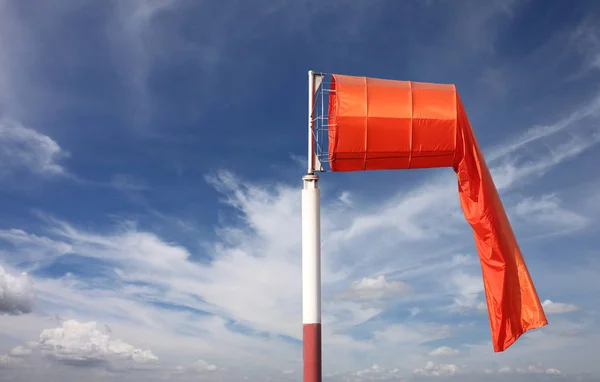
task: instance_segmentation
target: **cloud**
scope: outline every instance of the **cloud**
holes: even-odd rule
[[[189,366],[185,366],[185,372],[193,372],[191,364],[200,357],[217,365],[221,369],[236,370],[243,369],[242,365],[252,365],[252,373],[259,371],[266,373],[272,369],[279,372],[281,367],[287,363],[296,366],[298,345],[273,334],[258,332],[254,328],[196,310],[204,304],[192,295],[183,294],[179,289],[166,291],[160,286],[149,285],[145,287],[132,285],[121,287],[122,281],[103,279],[98,281],[82,279],[72,276],[69,280],[65,278],[54,280],[40,280],[36,281],[41,299],[54,307],[53,311],[72,315],[74,310],[78,312],[79,322],[86,322],[91,317],[109,324],[113,333],[119,333],[119,337],[126,343],[136,344],[136,348],[152,349],[164,364],[179,364],[189,359]],[[272,359],[277,359],[280,363],[273,363]],[[6,330],[19,324],[15,323]]]
[[[128,362],[140,364],[150,363],[159,360],[150,350],[138,349],[131,345],[118,339],[111,339],[109,335],[105,334],[98,330],[95,322],[81,323],[75,320],[68,320],[62,323],[61,327],[42,330],[39,341],[39,348],[44,355],[59,362],[72,365],[93,365],[114,362]]]
[[[0,355],[0,369],[13,368],[20,368],[24,366],[25,366],[25,364],[22,359],[18,357],[14,357],[8,354],[4,354],[6,355]]]
[[[146,183],[139,179],[131,175],[127,174],[116,174],[111,178],[110,183],[111,186],[118,190],[125,191],[144,191],[150,189],[150,188]]]
[[[377,365],[359,371],[344,373],[330,373],[325,376],[325,380],[354,382],[377,381],[444,381],[455,382],[506,381],[507,376],[512,381],[520,382],[533,381],[543,382],[548,381],[592,381],[593,379],[581,374],[571,374],[568,379],[563,372],[555,368],[546,368],[541,366],[531,365],[527,367],[519,368],[504,367],[497,369],[466,368],[453,364],[436,364],[428,361],[423,368],[418,368],[413,370],[412,376],[406,376],[400,368],[387,368]]]
[[[150,365],[131,362],[127,363],[121,360],[108,362],[80,363],[66,362],[47,357],[40,357],[39,346],[31,349],[24,355],[14,356],[10,354],[0,355],[0,368],[3,380],[15,380],[38,381],[88,380],[100,382],[105,381],[162,381],[166,380],[175,381],[197,381],[199,377],[204,381],[220,381],[223,377],[218,371],[226,371],[201,360],[192,364],[175,367],[154,362]],[[229,381],[242,381],[238,374],[227,375]]]
[[[352,196],[350,192],[349,191],[345,191],[341,193],[338,198],[341,202],[349,206],[351,206],[353,205]]]
[[[528,367],[524,368],[517,368],[516,371],[517,373],[526,374],[542,374],[559,375],[563,373],[559,370],[555,368],[545,368],[535,365],[529,365]]]
[[[338,295],[336,298],[352,300],[380,300],[392,297],[398,297],[410,291],[408,285],[400,281],[387,281],[384,275],[380,275],[374,278],[365,277],[352,283],[350,290]]]
[[[520,201],[514,208],[515,214],[528,224],[532,224],[538,228],[543,227],[555,233],[566,233],[580,230],[586,227],[589,223],[590,219],[573,211],[567,209],[562,206],[562,201],[556,194],[549,194],[536,197],[529,197]]]
[[[533,126],[522,133],[495,147],[486,150],[486,160],[490,165],[490,169],[497,187],[501,193],[510,188],[532,182],[541,177],[557,166],[585,152],[600,143],[600,131],[598,125],[600,114],[600,93],[596,93],[592,98],[574,108],[565,116],[551,124]],[[557,143],[553,145],[552,140]]]
[[[367,369],[357,371],[350,374],[350,381],[383,381],[396,380],[400,378],[402,372],[397,368],[387,369],[376,364]]]
[[[455,356],[460,354],[460,351],[447,346],[443,346],[434,349],[428,353],[429,356],[436,357],[451,356]]]
[[[219,370],[219,369],[216,365],[208,363],[208,362],[202,359],[199,359],[192,365],[192,369],[199,372],[214,372]]]
[[[19,256],[6,256],[2,259],[5,263],[26,268],[34,269],[38,269],[52,263],[56,258],[66,254],[72,253],[72,246],[61,241],[38,235],[26,232],[20,229],[0,229],[0,241],[4,241],[12,244],[14,250],[18,251]]]
[[[546,374],[557,375],[562,375],[562,373],[559,369],[553,368],[548,368],[550,369],[546,369],[545,372]]]
[[[495,370],[486,369],[486,374],[490,374],[494,373],[501,374],[543,374],[559,376],[563,374],[562,371],[556,368],[546,368],[536,365],[530,365],[526,367],[522,367],[512,368],[509,366],[503,366],[499,369]]]
[[[422,368],[418,368],[413,371],[413,374],[420,376],[445,376],[454,375],[460,372],[462,370],[459,366],[452,364],[436,364],[430,361]]]
[[[584,18],[584,19],[577,27],[572,30],[570,37],[573,45],[582,58],[582,74],[586,74],[600,69],[600,29],[592,16],[591,15]]]
[[[167,31],[162,30],[162,34],[157,33],[156,29],[161,29],[155,19],[162,13],[168,11],[181,2],[177,0],[156,1],[148,0],[136,0],[127,2],[118,2],[110,9],[111,15],[108,21],[112,27],[108,34],[111,44],[114,63],[123,82],[130,93],[130,102],[134,107],[132,114],[138,122],[146,121],[151,114],[152,99],[148,81],[153,69],[153,64],[159,58],[161,50],[168,49],[163,43]],[[175,35],[171,35],[171,48],[176,45],[179,40]],[[159,40],[158,35],[162,35]]]
[[[600,131],[596,131],[590,134],[574,135],[569,139],[553,148],[550,153],[543,155],[537,155],[524,163],[519,163],[518,156],[508,157],[504,158],[499,165],[493,167],[490,171],[492,172],[495,184],[499,190],[503,190],[513,186],[528,182],[541,177],[547,173],[556,166],[583,153],[596,145],[600,142]]]
[[[525,129],[523,133],[518,135],[496,147],[491,148],[486,155],[486,161],[495,161],[500,159],[509,157],[518,152],[526,147],[549,138],[557,134],[572,131],[577,131],[582,129],[583,127],[591,125],[595,127],[595,124],[591,122],[598,119],[600,108],[600,92],[591,99],[576,107],[566,115],[553,123],[544,125],[538,125]]]
[[[411,322],[407,323],[395,323],[388,326],[381,330],[375,331],[375,338],[381,341],[396,344],[408,344],[419,345],[449,337],[452,333],[452,326],[445,324],[432,323],[424,322]]]
[[[14,176],[24,172],[40,176],[51,176],[64,175],[66,172],[65,168],[60,164],[61,160],[69,155],[61,148],[58,143],[48,136],[40,133],[17,122],[4,119],[0,120],[0,178],[4,181]]]
[[[455,295],[454,300],[453,309],[469,309],[478,308],[481,303],[479,299],[484,290],[483,281],[481,275],[471,275],[460,271],[453,274],[449,280],[451,289]]]
[[[32,349],[30,348],[19,345],[20,346],[15,347],[9,351],[8,355],[12,357],[26,357],[32,354]]]
[[[50,253],[54,253],[58,255],[66,254],[72,252],[72,246],[60,241],[49,239],[51,238],[28,233],[20,229],[7,229],[9,230],[2,229],[0,232],[0,238],[11,243],[20,248],[26,247],[30,249],[41,250],[45,250]]]
[[[542,305],[544,310],[547,314],[562,314],[577,311],[580,309],[579,306],[573,304],[553,302],[554,301],[548,300],[543,301]]]
[[[14,276],[10,274],[0,265],[0,313],[13,315],[17,315],[29,313],[32,311],[34,303],[34,294],[31,280],[27,274],[23,273],[18,276]]]

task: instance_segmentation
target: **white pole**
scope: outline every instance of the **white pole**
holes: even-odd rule
[[[321,347],[321,296],[320,241],[320,192],[318,186],[319,177],[315,173],[315,162],[313,128],[313,113],[315,86],[314,73],[311,69],[308,74],[308,175],[303,177],[302,203],[302,286],[303,308],[303,342],[304,382],[322,382]]]
[[[303,307],[303,346],[304,368],[304,382],[322,382],[321,329],[321,276],[320,253],[320,191],[318,187],[319,176],[315,175],[305,175],[303,179],[302,202],[302,285]]]

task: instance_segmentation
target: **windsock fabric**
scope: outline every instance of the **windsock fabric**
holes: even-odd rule
[[[494,351],[504,351],[527,331],[547,325],[547,319],[485,160],[480,149],[459,96],[454,85],[422,83],[340,75],[333,74],[329,101],[328,142],[330,167],[332,172],[445,167],[452,167],[457,174],[460,203],[466,220],[472,227],[476,246],[480,259]]]

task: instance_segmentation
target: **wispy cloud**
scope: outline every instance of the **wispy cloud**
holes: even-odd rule
[[[452,332],[452,328],[450,325],[433,323],[415,322],[417,323],[396,323],[388,326],[381,330],[375,331],[375,338],[389,343],[409,345],[407,344],[419,345],[449,337]]]
[[[550,137],[560,132],[584,130],[581,134],[585,134],[585,127],[592,126],[597,133],[597,123],[600,116],[600,94],[596,94],[596,96],[577,107],[566,116],[551,124],[545,125],[534,126],[526,130],[521,134],[505,143],[486,152],[486,161],[491,162],[508,157],[512,154],[527,146]],[[560,150],[553,151],[560,154]],[[581,144],[581,140],[577,141]],[[582,137],[576,135],[575,137]]]
[[[153,68],[153,64],[159,58],[163,37],[159,39],[155,29],[160,27],[156,24],[156,19],[160,14],[177,6],[180,1],[176,0],[159,1],[147,0],[135,0],[133,1],[114,3],[113,15],[108,22],[113,26],[108,33],[113,48],[113,60],[123,82],[131,95],[129,99],[132,106],[134,125],[139,128],[147,124],[152,116],[153,98],[148,84]],[[174,43],[173,38],[170,43]]]
[[[30,270],[38,269],[53,262],[58,257],[72,252],[72,247],[68,244],[58,240],[51,239],[47,237],[34,234],[28,233],[20,229],[2,229],[0,232],[0,240],[11,244],[13,248],[17,248],[21,256],[4,256],[4,263]]]
[[[13,177],[24,171],[37,176],[51,176],[64,175],[66,171],[59,161],[70,155],[60,147],[58,143],[48,136],[40,133],[17,122],[5,119],[0,120],[0,121],[0,178],[5,182],[9,181]]]
[[[129,192],[142,191],[148,190],[149,186],[143,181],[131,175],[127,174],[117,174],[112,177],[110,181],[110,185],[118,190]]]
[[[563,206],[563,202],[556,194],[549,194],[538,197],[529,197],[522,200],[516,204],[514,211],[517,217],[539,229],[543,229],[548,234],[564,234],[580,230],[586,227],[590,222],[589,218],[578,213],[568,209]]]
[[[589,15],[572,31],[571,40],[578,52],[583,58],[582,67],[579,75],[600,70],[600,29],[595,21],[595,17],[593,15]]]

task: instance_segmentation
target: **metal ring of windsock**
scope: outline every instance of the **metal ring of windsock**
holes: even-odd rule
[[[309,71],[308,146],[308,174],[303,178],[302,205],[302,226],[304,382],[320,382],[322,377],[321,352],[320,203],[317,172],[324,172],[323,163],[329,163],[330,172],[450,167],[457,173],[460,203],[466,220],[472,227],[476,246],[480,260],[494,352],[506,351],[524,332],[547,325],[546,317],[512,229],[458,93],[454,85],[411,82],[332,74],[330,82],[324,82],[325,74]],[[320,107],[316,100],[320,97]]]

